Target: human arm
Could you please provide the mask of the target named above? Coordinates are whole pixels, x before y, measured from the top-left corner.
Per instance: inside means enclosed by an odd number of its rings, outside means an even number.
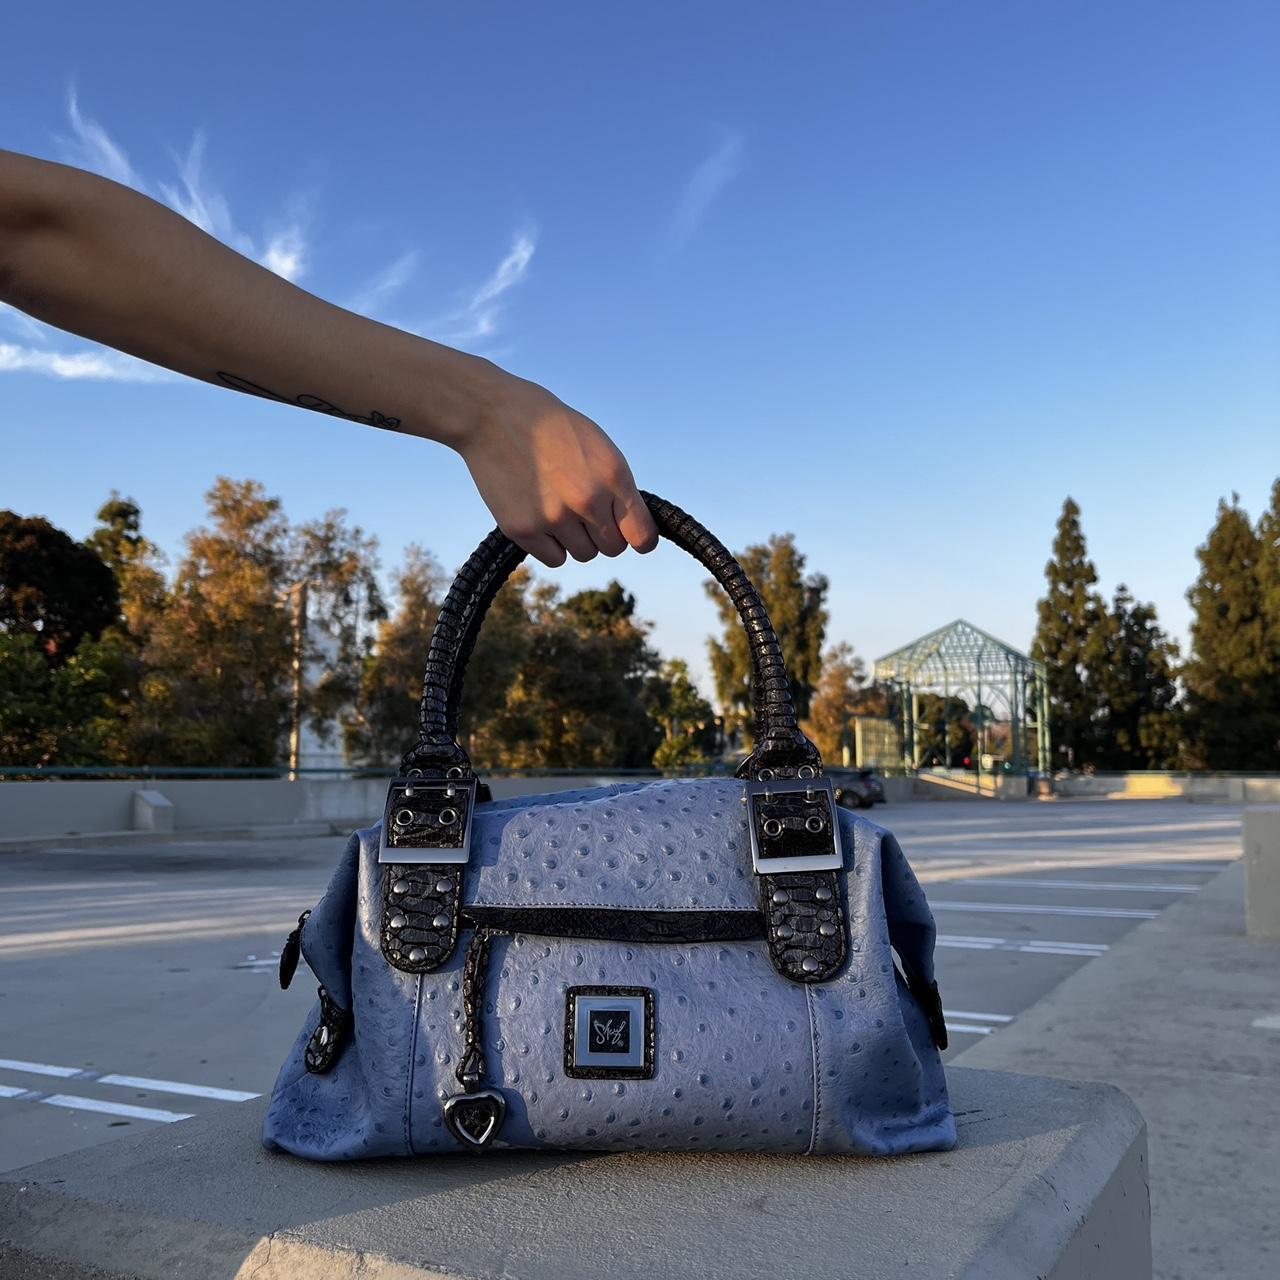
[[[297,287],[227,247],[171,210],[132,189],[77,169],[0,150],[0,299],[37,319],[195,378],[357,422],[435,440],[458,451],[503,532],[548,565],[623,551],[628,544],[645,551],[657,543],[657,531],[622,455],[601,428],[542,388],[479,358],[346,311]]]

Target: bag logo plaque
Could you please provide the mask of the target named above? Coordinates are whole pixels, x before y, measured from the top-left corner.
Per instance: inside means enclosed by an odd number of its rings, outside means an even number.
[[[653,990],[636,987],[570,987],[566,993],[565,1040],[565,1072],[569,1077],[601,1079],[649,1079],[655,1074],[655,1003]]]

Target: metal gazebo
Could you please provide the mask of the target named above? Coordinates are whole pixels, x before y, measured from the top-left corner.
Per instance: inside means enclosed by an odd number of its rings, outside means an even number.
[[[920,764],[916,727],[919,716],[919,695],[923,692],[939,693],[944,699],[943,747],[949,756],[949,733],[953,700],[971,700],[979,754],[984,750],[987,729],[995,722],[1009,724],[1009,764],[1014,771],[1050,772],[1047,691],[1044,665],[962,619],[930,633],[875,661],[874,681],[897,689],[901,719],[904,766],[915,770]]]

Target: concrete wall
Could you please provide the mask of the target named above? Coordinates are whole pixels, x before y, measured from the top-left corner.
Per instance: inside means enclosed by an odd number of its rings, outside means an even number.
[[[1144,771],[1142,772],[1057,775],[1052,782],[1055,795],[1139,799],[1166,798],[1252,804],[1280,802],[1280,776],[1245,776],[1205,773]]]
[[[159,793],[173,804],[174,828],[178,832],[214,828],[241,828],[272,824],[330,822],[354,825],[370,824],[381,816],[387,789],[387,778],[358,779],[304,779],[300,781],[237,779],[167,780],[78,780],[12,781],[0,783],[0,840],[134,830],[133,795],[140,790]],[[611,780],[607,777],[554,777],[495,778],[490,782],[495,798],[599,785]]]

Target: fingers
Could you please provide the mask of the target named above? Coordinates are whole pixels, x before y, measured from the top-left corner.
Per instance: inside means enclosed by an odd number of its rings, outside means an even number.
[[[543,533],[530,535],[512,539],[536,559],[549,568],[559,568],[564,564],[567,558],[565,549],[552,535]]]
[[[643,499],[633,485],[628,493],[619,495],[614,498],[612,506],[617,528],[630,546],[642,553],[652,552],[659,540],[659,532],[652,515]]]
[[[575,516],[571,516],[553,526],[552,535],[575,560],[586,562],[595,558],[599,549],[582,521]]]

